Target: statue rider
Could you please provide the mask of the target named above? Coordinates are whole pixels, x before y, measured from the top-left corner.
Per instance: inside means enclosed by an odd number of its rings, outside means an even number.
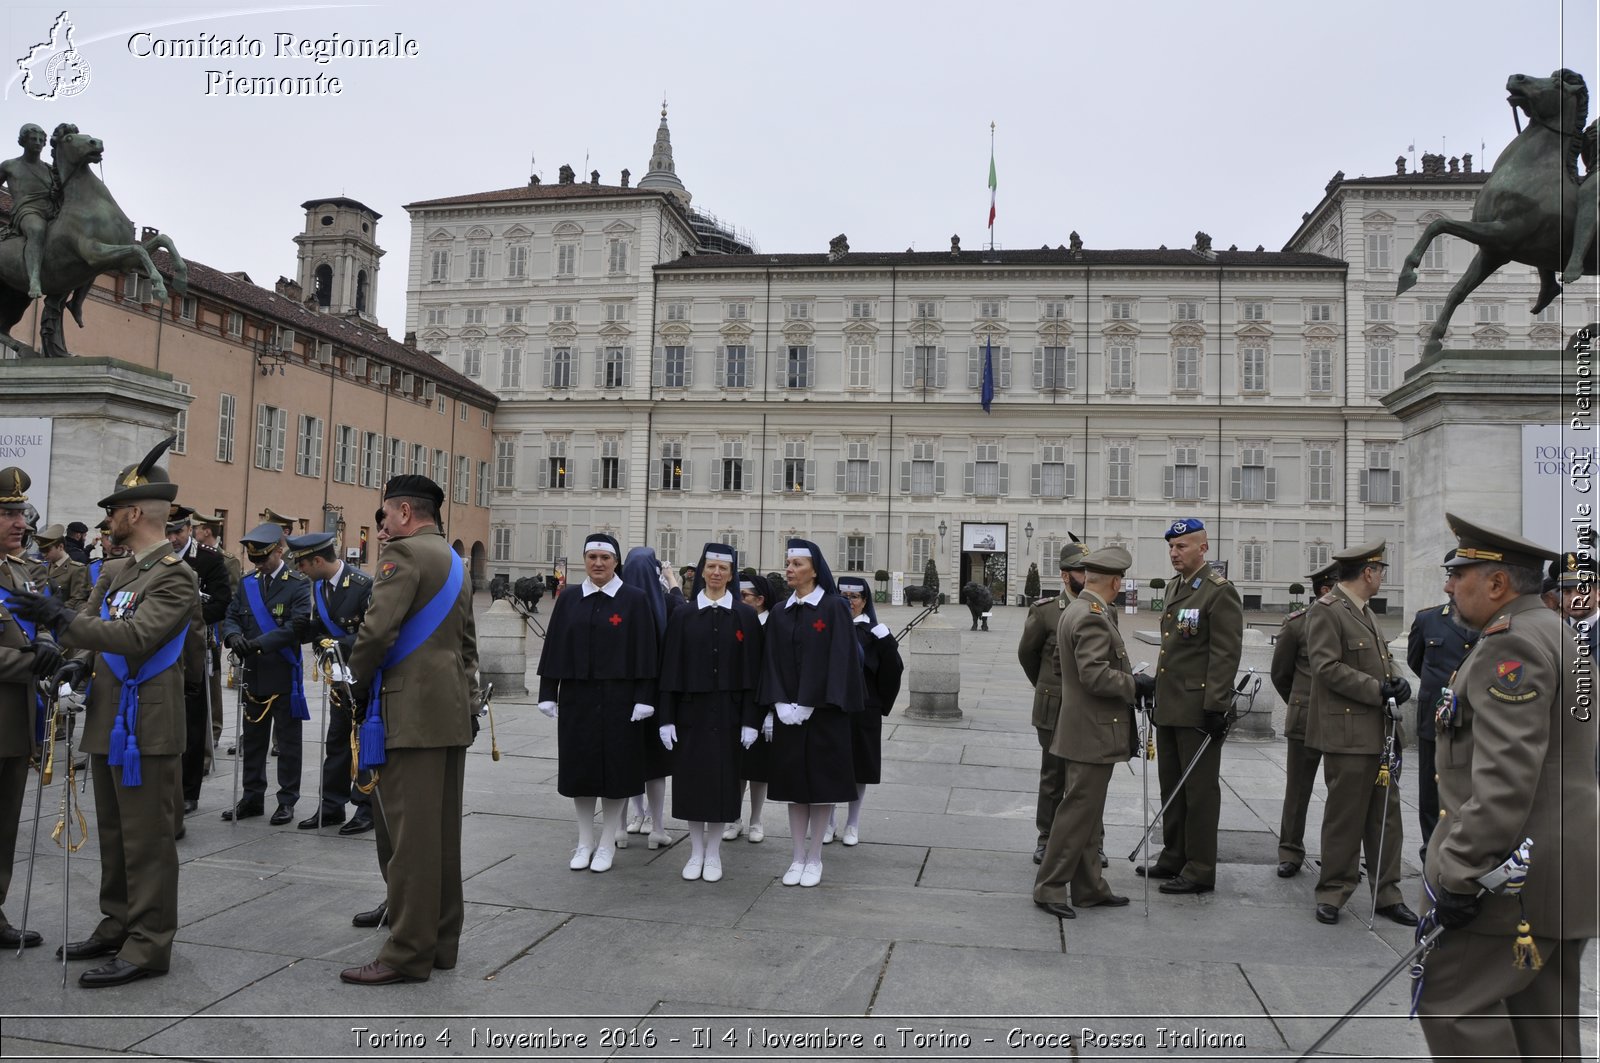
[[[45,233],[48,223],[56,215],[60,200],[59,184],[54,168],[41,160],[41,153],[47,141],[46,133],[40,126],[30,123],[20,129],[18,143],[23,149],[23,155],[0,162],[0,183],[6,186],[12,198],[12,213],[10,232],[20,234],[24,240],[24,262],[27,273],[30,300],[42,297],[40,274]]]

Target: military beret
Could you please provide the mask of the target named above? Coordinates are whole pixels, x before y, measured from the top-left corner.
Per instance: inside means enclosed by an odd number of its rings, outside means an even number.
[[[1385,560],[1386,540],[1378,540],[1350,548],[1332,555],[1332,561],[1343,563],[1381,564],[1387,566],[1388,562]]]
[[[69,535],[78,534],[86,534],[88,530],[88,526],[80,521],[73,521],[67,525],[66,530]]]
[[[171,482],[167,472],[156,464],[160,456],[176,442],[176,436],[170,436],[150,450],[140,462],[127,466],[119,473],[112,493],[100,500],[96,505],[105,508],[139,501],[152,500],[172,502],[178,494],[178,485]]]
[[[304,560],[323,552],[336,550],[336,533],[330,531],[309,533],[289,538],[287,557],[291,562]]]
[[[1085,567],[1083,560],[1089,553],[1089,548],[1083,542],[1073,541],[1062,546],[1059,557],[1059,567],[1063,569],[1073,569]]]
[[[621,555],[618,541],[608,533],[602,532],[592,532],[585,536],[584,547],[584,553],[601,551],[609,551],[616,557],[620,559]]]
[[[26,492],[31,485],[31,478],[26,471],[18,467],[13,466],[0,470],[0,508],[15,509],[23,508],[28,500]]]
[[[383,499],[411,497],[430,499],[436,508],[442,506],[444,499],[444,492],[435,481],[425,476],[413,474],[392,477],[386,484]]]
[[[1132,564],[1132,557],[1125,548],[1117,546],[1107,546],[1091,552],[1083,559],[1083,567],[1088,571],[1119,576],[1123,575]]]
[[[1546,562],[1557,560],[1560,554],[1524,539],[1471,523],[1453,514],[1446,513],[1446,522],[1458,541],[1456,556],[1444,566],[1452,570],[1480,563],[1497,563],[1543,571]]]
[[[1164,538],[1168,540],[1184,535],[1205,530],[1205,525],[1198,517],[1176,519],[1166,532]]]

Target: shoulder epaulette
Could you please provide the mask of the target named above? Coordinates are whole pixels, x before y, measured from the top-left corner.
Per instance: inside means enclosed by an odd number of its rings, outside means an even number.
[[[1285,616],[1284,623],[1294,620],[1304,615],[1307,611],[1304,607],[1293,611]]]
[[[168,554],[161,557],[161,563],[169,566],[182,563],[182,558],[173,554]]]
[[[1509,615],[1504,615],[1495,619],[1483,629],[1481,634],[1485,636],[1496,634],[1509,630],[1511,627],[1511,619]]]
[[[1318,604],[1330,605],[1335,604],[1338,599],[1331,591],[1317,599]]]
[[[1094,614],[1099,614],[1103,613],[1103,608],[1097,601],[1090,601],[1088,604],[1089,611]]]
[[[372,577],[368,574],[360,570],[351,569],[348,573],[350,578],[357,582],[364,583],[368,583],[372,582]]]
[[[1032,604],[1036,606],[1045,604],[1053,600],[1055,596],[1044,596],[1035,600]]]
[[[1215,585],[1225,585],[1229,583],[1228,579],[1219,573],[1212,571],[1208,578],[1211,583]]]

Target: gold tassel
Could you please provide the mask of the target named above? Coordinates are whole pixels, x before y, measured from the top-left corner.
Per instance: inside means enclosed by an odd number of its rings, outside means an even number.
[[[1513,968],[1521,970],[1542,970],[1543,960],[1532,937],[1530,924],[1524,919],[1518,922],[1517,937],[1513,946]]]
[[[1380,765],[1377,777],[1376,785],[1382,787],[1389,787],[1391,780],[1390,769],[1386,763]]]
[[[1145,759],[1151,761],[1156,760],[1156,746],[1152,736],[1147,741],[1145,755]]]

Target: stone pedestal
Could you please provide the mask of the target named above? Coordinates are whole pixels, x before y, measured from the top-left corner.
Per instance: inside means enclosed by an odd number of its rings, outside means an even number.
[[[1248,681],[1247,690],[1259,679],[1260,685],[1249,712],[1239,718],[1230,732],[1231,737],[1252,740],[1272,740],[1278,733],[1274,726],[1275,717],[1281,718],[1286,710],[1271,683],[1270,670],[1273,646],[1269,637],[1261,629],[1247,627],[1243,634],[1243,649],[1240,666],[1241,670],[1253,669],[1254,673]]]
[[[526,696],[527,624],[506,598],[494,602],[478,619],[476,628],[480,684],[495,683],[495,698]]]
[[[1516,534],[1528,534],[1522,527],[1523,500],[1522,437],[1524,424],[1565,424],[1574,412],[1578,380],[1571,351],[1447,350],[1409,370],[1402,385],[1382,398],[1383,404],[1402,422],[1405,451],[1405,560],[1402,576],[1408,612],[1444,603],[1441,561],[1456,543],[1443,518],[1447,511]],[[1578,433],[1584,446],[1593,447],[1593,431]],[[1561,543],[1549,542],[1551,549],[1567,549]]]
[[[909,676],[910,701],[905,713],[910,718],[952,720],[963,717],[959,702],[960,681],[961,629],[947,621],[943,612],[936,612],[910,632],[906,639],[909,649],[907,664]]]
[[[141,459],[151,447],[173,433],[178,413],[187,407],[191,397],[179,393],[170,376],[115,359],[74,357],[65,359],[37,359],[0,362],[0,417],[48,418],[52,421],[48,483],[40,484],[38,470],[28,468],[36,483],[29,495],[46,496],[48,511],[41,514],[44,522],[65,524],[76,519],[93,526],[100,516],[94,504],[110,492],[114,478],[122,468]],[[212,440],[213,434],[202,431],[201,437]]]

